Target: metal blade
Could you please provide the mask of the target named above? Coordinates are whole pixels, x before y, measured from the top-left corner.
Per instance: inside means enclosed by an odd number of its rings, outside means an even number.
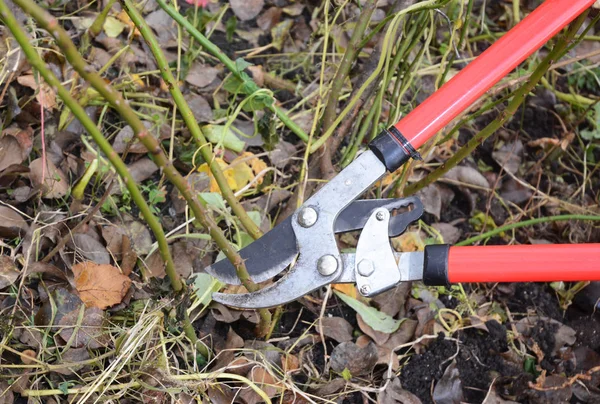
[[[296,242],[296,238],[291,223],[291,217],[289,217],[260,238],[238,252],[244,261],[251,278],[255,282],[263,282],[275,276],[285,269],[293,260],[298,253]],[[235,285],[240,284],[235,268],[227,258],[225,258],[206,268],[206,272],[212,276],[228,284]]]
[[[289,217],[259,239],[239,251],[253,282],[262,282],[274,277],[285,269],[294,259],[298,253],[295,235],[291,223],[291,217]],[[412,210],[390,218],[389,237],[394,237],[404,232],[409,225],[420,218],[423,212],[422,202],[415,196],[401,199],[385,199],[357,200],[353,202],[341,212],[335,223],[334,233],[342,233],[362,229],[369,217],[372,211],[380,207],[385,207],[391,211],[412,205]],[[223,259],[206,268],[206,272],[225,283],[233,285],[240,284],[235,268],[228,259]]]

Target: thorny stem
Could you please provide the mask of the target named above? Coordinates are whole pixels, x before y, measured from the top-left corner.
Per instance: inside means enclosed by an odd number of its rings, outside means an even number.
[[[122,178],[135,203],[139,208],[144,218],[152,230],[157,240],[161,254],[167,266],[166,270],[173,288],[177,292],[182,291],[183,285],[175,269],[162,226],[150,209],[129,170],[106,139],[85,112],[82,106],[75,100],[58,79],[49,69],[30,43],[28,39],[4,1],[0,0],[0,15],[15,38],[19,43],[29,62],[34,68],[38,70],[48,84],[55,89],[61,98],[86,129],[107,157],[117,172]]]
[[[39,25],[53,36],[66,58],[83,79],[89,83],[127,122],[131,127],[139,140],[153,156],[156,163],[163,171],[169,180],[175,185],[190,207],[201,226],[208,230],[211,237],[235,267],[239,278],[248,291],[252,292],[257,291],[259,287],[251,280],[244,263],[237,251],[230,243],[204,206],[199,202],[193,194],[191,188],[185,179],[175,168],[164,153],[158,140],[151,135],[134,111],[123,98],[121,94],[113,89],[93,68],[86,63],[71,40],[67,32],[62,29],[56,19],[38,6],[31,0],[15,0],[14,2],[35,20]],[[258,331],[266,333],[269,327],[270,313],[261,313],[261,320]]]
[[[258,227],[248,215],[231,189],[219,165],[215,159],[210,143],[208,143],[180,89],[163,52],[162,53],[161,47],[152,31],[146,22],[140,14],[131,0],[122,0],[122,5],[133,22],[138,29],[149,46],[153,54],[161,73],[178,108],[188,129],[198,144],[202,156],[204,160],[209,166],[212,173],[224,197],[227,201],[235,214],[251,237],[256,239],[262,236],[262,233]]]
[[[191,23],[174,8],[168,5],[165,0],[156,0],[160,7],[166,12],[211,54],[217,58],[235,76],[243,81],[244,80],[241,76],[235,62],[228,57],[219,47],[214,44],[194,27]],[[282,122],[286,126],[304,142],[308,142],[309,136],[280,108],[273,103],[268,107]]]
[[[108,159],[117,172],[121,177],[133,200],[139,208],[142,215],[155,235],[161,256],[165,263],[165,270],[174,292],[181,292],[184,286],[176,270],[163,229],[159,221],[152,212],[127,167],[94,123],[88,116],[83,108],[50,70],[29,42],[27,36],[19,26],[14,16],[10,11],[4,1],[0,0],[0,14],[6,25],[20,45],[30,64],[40,72],[46,82],[55,89],[62,100],[81,123]],[[195,333],[190,334],[186,332],[187,336],[202,354],[208,358],[209,352],[207,347],[198,341]],[[184,318],[183,327],[187,330],[192,324],[187,325]]]
[[[519,107],[524,101],[528,93],[532,91],[546,72],[555,61],[560,58],[571,42],[587,16],[588,12],[586,11],[573,23],[565,35],[560,38],[553,48],[537,67],[528,80],[516,91],[514,96],[508,104],[505,110],[493,121],[471,139],[444,163],[420,181],[409,185],[404,190],[404,194],[409,195],[414,193],[434,182],[467,157],[481,144],[512,117],[516,112]]]
[[[577,220],[586,221],[600,221],[600,216],[569,214],[565,215],[561,215],[537,218],[501,226],[489,231],[467,239],[455,244],[457,246],[465,246],[494,236],[504,232],[523,227],[532,226],[538,224],[559,221]]]
[[[8,8],[3,0],[0,0],[0,14],[5,23],[19,43],[30,64],[40,72],[46,82],[55,89],[62,100],[81,123],[108,159],[117,172],[121,177],[133,200],[139,208],[142,215],[155,235],[161,256],[165,263],[165,270],[174,291],[179,292],[183,290],[183,283],[176,271],[175,267],[163,229],[160,222],[152,212],[127,167],[94,123],[88,116],[83,108],[50,70],[29,42],[29,40]],[[190,334],[186,332],[187,336],[202,354],[208,358],[209,350],[204,344],[200,343],[194,333]],[[184,318],[183,327],[187,330],[192,324],[187,325]]]
[[[335,75],[332,81],[331,87],[323,115],[322,129],[325,133],[332,125],[336,116],[336,110],[343,86],[353,64],[360,50],[359,45],[369,24],[372,15],[376,7],[377,0],[368,0],[362,10],[351,37]],[[330,149],[331,137],[325,146],[325,152],[331,156],[334,151]]]

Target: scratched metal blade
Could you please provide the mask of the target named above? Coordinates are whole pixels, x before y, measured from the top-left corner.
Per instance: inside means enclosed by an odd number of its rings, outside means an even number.
[[[240,256],[244,261],[251,278],[255,282],[263,282],[273,277],[281,272],[290,264],[297,254],[296,238],[291,223],[291,216],[258,239],[239,251]],[[227,258],[213,264],[205,269],[207,273],[225,283],[235,285],[240,284],[235,268]]]
[[[289,217],[259,239],[239,251],[253,282],[262,282],[274,277],[285,269],[294,259],[298,253],[296,242],[296,238],[291,225],[291,217]],[[403,233],[408,225],[419,219],[424,209],[419,199],[414,197],[400,199],[386,199],[356,200],[340,213],[335,223],[335,233],[339,233],[362,229],[374,209],[385,207],[391,210],[413,205],[413,210],[396,216],[391,216],[389,228],[389,236],[393,237]],[[234,267],[228,259],[223,259],[206,268],[206,272],[225,283],[235,285],[241,284]]]

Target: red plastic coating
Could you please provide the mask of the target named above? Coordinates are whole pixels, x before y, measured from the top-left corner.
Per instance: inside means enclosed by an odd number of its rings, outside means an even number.
[[[544,244],[540,245],[492,246],[460,247],[450,247],[448,261],[448,278],[451,283],[492,282],[540,282],[563,281],[600,281],[600,244],[581,244],[559,245]]]
[[[472,104],[488,90],[586,9],[594,4],[595,0],[547,0],[531,13],[431,96],[400,121],[395,126],[412,145],[416,149],[437,133],[452,120]]]

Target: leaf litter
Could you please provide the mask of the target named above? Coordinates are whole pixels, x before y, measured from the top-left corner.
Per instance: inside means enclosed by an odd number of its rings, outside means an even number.
[[[479,403],[598,401],[600,332],[595,315],[598,294],[593,283],[571,301],[567,283],[554,290],[544,285],[483,285],[430,289],[410,282],[372,299],[361,299],[353,285],[336,285],[329,299],[320,291],[283,307],[268,341],[256,340],[257,312],[228,308],[211,301],[210,294],[223,286],[201,270],[220,255],[191,216],[187,205],[142,145],[134,139],[133,132],[71,69],[43,32],[37,51],[64,83],[72,83],[71,91],[124,160],[134,179],[148,194],[163,195],[152,206],[168,236],[177,271],[190,286],[185,296],[171,294],[157,243],[122,184],[114,185],[102,206],[92,213],[115,174],[102,162],[85,189],[85,198],[75,206],[71,192],[93,159],[105,159],[49,86],[38,78],[6,32],[0,32],[8,63],[15,67],[1,96],[0,179],[0,233],[3,245],[0,276],[6,345],[21,353],[3,351],[4,364],[36,366],[37,377],[24,368],[7,368],[7,375],[14,383],[1,385],[7,403],[33,389],[62,391],[92,385],[100,376],[110,388],[141,379],[139,387],[119,388],[139,401],[168,400],[175,389],[181,401],[190,397],[211,402],[261,402],[264,398],[246,385],[227,379],[184,383],[169,376],[215,371],[238,375],[255,384],[272,402],[378,402],[382,403],[475,402]],[[537,88],[522,113],[480,146],[467,161],[450,170],[440,181],[419,191],[426,213],[422,222],[391,242],[400,251],[419,251],[432,242],[453,243],[518,220],[565,212],[556,206],[557,199],[593,212],[597,208],[598,112],[568,103],[561,94],[577,94],[595,100],[599,92],[592,67],[582,61],[585,70],[561,70],[555,89]],[[284,217],[285,204],[292,206],[303,168],[305,145],[265,109],[272,96],[248,100],[237,117],[232,114],[248,95],[229,79],[229,71],[188,36],[154,1],[147,1],[141,10],[179,77],[179,84],[212,148],[230,186],[264,231]],[[331,82],[364,4],[338,3],[329,10],[338,20],[324,25],[322,7],[308,2],[232,1],[224,3],[188,0],[180,7],[233,60],[240,58],[236,66],[274,96],[275,104],[308,134],[313,130],[315,108],[328,95],[318,84]],[[146,45],[124,10],[116,5],[109,10],[100,35],[85,39],[85,33],[101,9],[76,10],[72,4],[60,4],[69,17],[69,32],[95,67],[104,69],[104,79],[120,87],[153,136],[157,137],[195,193],[208,205],[232,243],[244,246],[252,240],[242,229],[176,112]],[[590,242],[600,240],[597,228],[567,223],[541,225],[498,234],[481,242],[490,244],[529,243],[538,240],[568,243],[573,236]],[[501,111],[499,106],[472,120],[407,172],[407,184],[417,181],[464,144],[466,132],[480,130]],[[391,105],[413,106],[435,88],[437,77],[428,72],[423,78],[406,71],[402,77],[413,77],[399,101],[384,93],[380,117],[387,119]],[[354,62],[338,104],[340,112],[376,56],[380,33],[373,33]],[[466,22],[467,40],[479,31],[473,22],[484,14],[494,34],[500,34],[511,14],[490,4],[485,10],[475,1],[473,18]],[[215,357],[202,357],[182,337],[179,320],[187,308],[202,342],[214,349]],[[429,42],[429,63],[440,63],[448,41],[446,27],[430,23],[437,40],[428,42],[422,37],[414,50]],[[379,1],[369,30],[391,12],[395,2]],[[485,38],[467,43],[474,56],[490,45]],[[400,196],[391,175],[382,184],[388,197]],[[453,24],[461,21],[456,7],[443,7]],[[42,156],[40,112],[43,108],[46,156]],[[348,154],[355,138],[345,138],[338,152]],[[355,247],[356,235],[347,235],[341,240],[350,251]],[[319,47],[327,36],[333,50],[324,55]],[[450,65],[448,78],[458,71],[462,62]],[[40,261],[56,246],[60,246],[48,262]],[[243,292],[242,288],[228,287],[227,292]],[[521,2],[522,14],[532,6]],[[419,16],[411,13],[406,27]],[[596,41],[582,42],[594,50]]]

